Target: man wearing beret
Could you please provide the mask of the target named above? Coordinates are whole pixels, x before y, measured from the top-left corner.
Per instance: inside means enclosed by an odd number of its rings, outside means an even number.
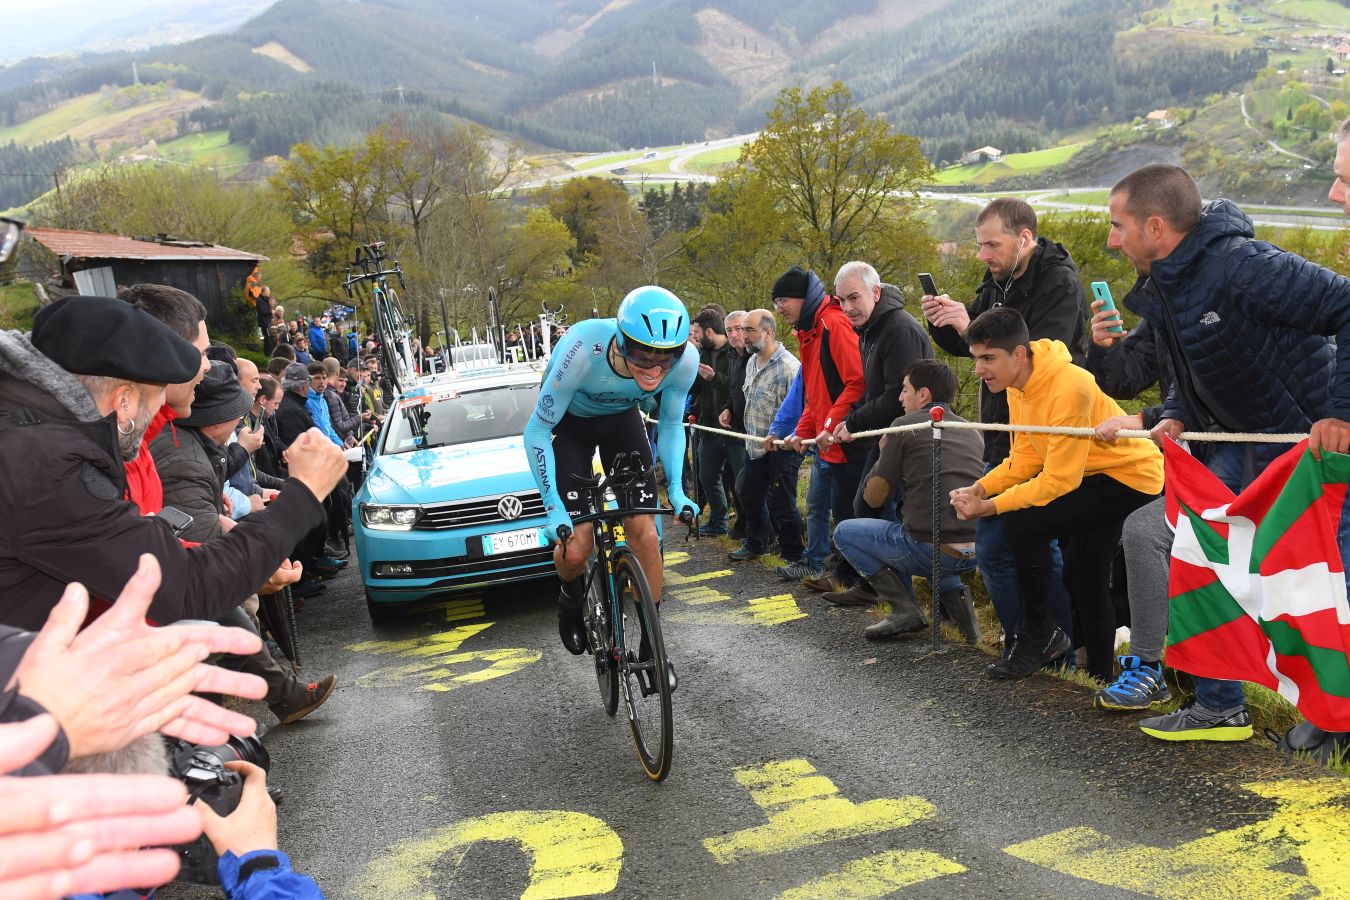
[[[279,567],[294,535],[312,529],[322,518],[321,502],[345,472],[345,458],[317,433],[301,439],[290,453],[290,481],[271,506],[209,546],[185,549],[165,522],[143,515],[126,497],[125,461],[139,455],[142,435],[164,402],[166,385],[181,385],[201,376],[202,352],[163,323],[125,302],[111,298],[69,297],[38,310],[30,337],[17,332],[0,333],[0,457],[7,461],[0,473],[0,517],[15,525],[0,535],[0,623],[39,628],[69,582],[79,580],[98,597],[115,597],[134,571],[140,552],[157,556],[164,580],[148,615],[162,624],[185,618],[218,619],[259,589]]]

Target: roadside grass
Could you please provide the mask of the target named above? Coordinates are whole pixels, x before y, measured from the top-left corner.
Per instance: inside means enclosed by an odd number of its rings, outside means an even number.
[[[0,285],[0,330],[10,330],[29,331],[32,326],[32,319],[38,307],[38,301],[31,283],[22,282],[8,285]]]

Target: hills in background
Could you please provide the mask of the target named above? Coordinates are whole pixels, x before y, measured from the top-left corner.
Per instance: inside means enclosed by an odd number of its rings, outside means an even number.
[[[576,152],[673,144],[757,129],[782,86],[843,80],[861,104],[923,139],[925,152],[936,162],[954,162],[964,151],[990,143],[1009,153],[1048,146],[1167,107],[1192,106],[1246,83],[1278,52],[1316,58],[1310,47],[1291,45],[1285,31],[1261,31],[1279,21],[1316,25],[1345,7],[1336,0],[1270,0],[1266,5],[1165,0],[983,0],[495,0],[281,0],[231,31],[150,49],[28,59],[0,70],[0,173],[0,208],[37,187],[14,176],[40,174],[63,162],[107,153],[154,155],[245,170],[250,162],[285,153],[297,141],[344,144],[388,117],[470,120],[542,147]],[[215,3],[222,14],[249,1]]]

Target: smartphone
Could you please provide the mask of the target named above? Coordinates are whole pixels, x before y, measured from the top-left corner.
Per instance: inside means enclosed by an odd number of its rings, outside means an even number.
[[[1109,287],[1108,283],[1103,281],[1095,281],[1090,285],[1095,299],[1103,302],[1099,311],[1117,312]],[[1120,326],[1111,326],[1106,330],[1113,333],[1124,333],[1124,328]]]
[[[156,515],[169,525],[175,537],[180,537],[193,523],[194,517],[182,511],[170,506],[165,506]]]
[[[931,274],[926,272],[922,272],[917,275],[925,296],[938,296],[939,293],[936,287]]]

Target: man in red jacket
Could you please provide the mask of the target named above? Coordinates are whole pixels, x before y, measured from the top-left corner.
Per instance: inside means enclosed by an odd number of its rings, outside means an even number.
[[[784,444],[796,452],[803,452],[802,440],[815,439],[819,461],[813,476],[826,478],[835,525],[853,517],[853,502],[863,471],[867,447],[833,441],[833,433],[865,391],[858,335],[837,299],[828,295],[816,274],[794,266],[775,282],[772,293],[774,307],[794,328],[799,342],[805,407],[794,434]],[[837,589],[831,577],[823,573],[804,582],[809,587],[823,592]],[[830,522],[808,522],[808,528],[830,528]]]

